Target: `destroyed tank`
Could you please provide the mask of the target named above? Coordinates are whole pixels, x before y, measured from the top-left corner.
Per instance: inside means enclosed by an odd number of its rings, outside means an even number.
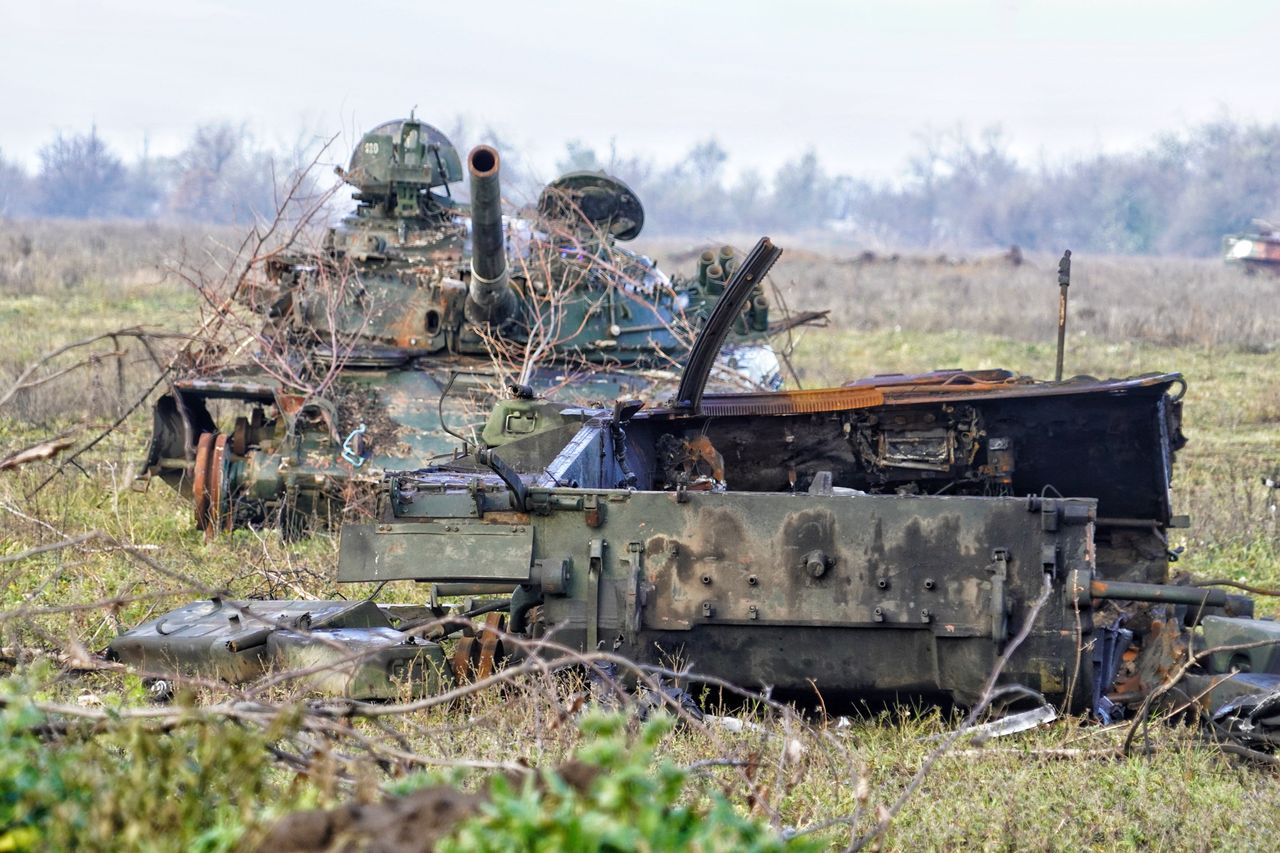
[[[639,664],[679,669],[689,684],[704,676],[836,709],[875,700],[976,703],[993,671],[1016,694],[1114,721],[1156,693],[1239,721],[1269,743],[1268,700],[1280,686],[1280,626],[1253,617],[1253,601],[1173,575],[1166,531],[1186,524],[1169,503],[1186,383],[1177,373],[1039,382],[1001,369],[879,376],[824,390],[705,394],[709,373],[739,310],[780,252],[764,239],[737,270],[697,340],[675,395],[666,406],[621,401],[606,409],[532,401],[559,418],[554,427],[476,448],[443,465],[389,474],[375,521],[343,527],[337,578],[342,582],[434,584],[431,601],[415,609],[335,602],[200,602],[138,627],[112,643],[112,654],[151,676],[180,671],[240,680],[291,667],[328,690],[366,698],[400,696],[407,681],[423,691],[492,673],[506,655],[563,660],[568,652],[613,652]],[[499,596],[450,611],[438,601],[444,595]],[[510,422],[499,405],[488,427],[500,437]]]
[[[463,179],[463,162],[441,131],[412,117],[379,125],[362,138],[341,178],[355,188],[356,211],[328,233],[319,252],[269,255],[264,278],[238,294],[264,317],[256,354],[242,364],[228,364],[219,354],[177,379],[155,405],[153,430],[143,468],[143,483],[157,476],[193,500],[197,526],[209,533],[277,521],[288,535],[298,535],[313,519],[331,520],[385,469],[417,468],[453,451],[457,434],[472,432],[506,384],[522,385],[524,395],[554,389],[560,400],[581,402],[653,393],[688,351],[697,327],[713,307],[738,259],[731,247],[704,253],[695,277],[670,279],[649,260],[617,245],[640,234],[645,215],[637,196],[620,180],[598,172],[571,172],[545,187],[535,211],[526,219],[502,216],[499,152],[481,144],[469,154],[470,203],[454,200],[451,185]],[[787,324],[770,321],[768,300],[760,288],[739,316],[726,381],[778,387],[782,377],[767,337]],[[530,417],[513,414],[512,430],[540,428]]]

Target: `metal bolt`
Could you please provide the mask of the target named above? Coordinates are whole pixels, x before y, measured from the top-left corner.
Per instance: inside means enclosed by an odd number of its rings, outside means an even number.
[[[703,574],[701,577],[701,582],[705,585],[710,585],[712,582],[712,577],[708,574]]]
[[[756,605],[751,605],[748,609],[748,613],[749,619],[753,620],[757,620],[759,618],[759,614],[758,609]]]
[[[884,590],[889,588],[889,579],[882,577],[877,580],[877,585],[879,589]]]
[[[757,586],[759,582],[757,576],[753,574],[754,575],[749,575],[747,581],[750,586]]]
[[[813,550],[804,555],[804,566],[808,573],[814,578],[821,578],[826,572],[830,562],[822,550]]]
[[[927,590],[933,590],[936,585],[935,581],[931,578],[927,578],[924,582],[924,588]]]
[[[707,601],[702,603],[702,614],[704,618],[713,618],[715,614],[713,602]]]
[[[920,618],[922,623],[927,623],[931,621],[932,615],[930,609],[925,608],[920,611]]]
[[[884,618],[883,609],[880,607],[876,607],[874,610],[874,621],[879,622],[883,622]]]

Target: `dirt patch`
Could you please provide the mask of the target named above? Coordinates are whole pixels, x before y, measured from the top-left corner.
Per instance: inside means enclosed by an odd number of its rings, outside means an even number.
[[[261,853],[298,853],[314,851],[360,850],[369,853],[416,853],[434,850],[436,842],[452,831],[459,821],[476,813],[484,798],[446,786],[431,786],[401,797],[393,797],[371,805],[348,804],[331,810],[316,810],[294,813],[278,821],[256,849]]]
[[[357,850],[366,853],[428,853],[463,820],[474,815],[488,798],[486,794],[467,793],[448,786],[429,786],[400,797],[390,797],[378,803],[365,805],[351,803],[329,810],[310,810],[287,815],[275,823],[255,849],[259,853],[313,853]],[[571,759],[555,771],[578,794],[585,794],[599,774],[598,767]],[[539,777],[538,788],[544,788],[544,781]]]

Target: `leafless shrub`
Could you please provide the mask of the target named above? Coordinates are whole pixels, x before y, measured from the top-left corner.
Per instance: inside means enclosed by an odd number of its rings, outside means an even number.
[[[528,384],[536,372],[554,365],[562,381],[544,392],[553,397],[557,389],[588,375],[617,368],[617,361],[590,359],[576,348],[596,344],[581,337],[596,317],[616,312],[629,313],[628,304],[645,315],[649,306],[660,300],[674,301],[675,294],[667,284],[646,278],[647,271],[635,258],[615,248],[610,237],[601,227],[589,225],[571,200],[566,198],[560,208],[578,212],[580,222],[551,219],[537,221],[537,230],[520,239],[511,275],[524,306],[517,336],[505,337],[492,329],[481,328],[480,333],[497,374],[507,383]],[[687,350],[696,334],[692,323],[678,308],[671,320],[660,319],[654,337],[671,336],[680,350]],[[678,357],[656,345],[644,356],[654,374],[680,367]]]

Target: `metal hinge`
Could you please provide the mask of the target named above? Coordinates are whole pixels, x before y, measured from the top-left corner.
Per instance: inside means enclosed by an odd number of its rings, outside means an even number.
[[[1008,638],[1008,619],[1007,588],[1009,560],[1010,555],[1007,549],[995,549],[992,554],[992,562],[988,569],[992,574],[991,603],[990,607],[992,638],[998,647]]]

